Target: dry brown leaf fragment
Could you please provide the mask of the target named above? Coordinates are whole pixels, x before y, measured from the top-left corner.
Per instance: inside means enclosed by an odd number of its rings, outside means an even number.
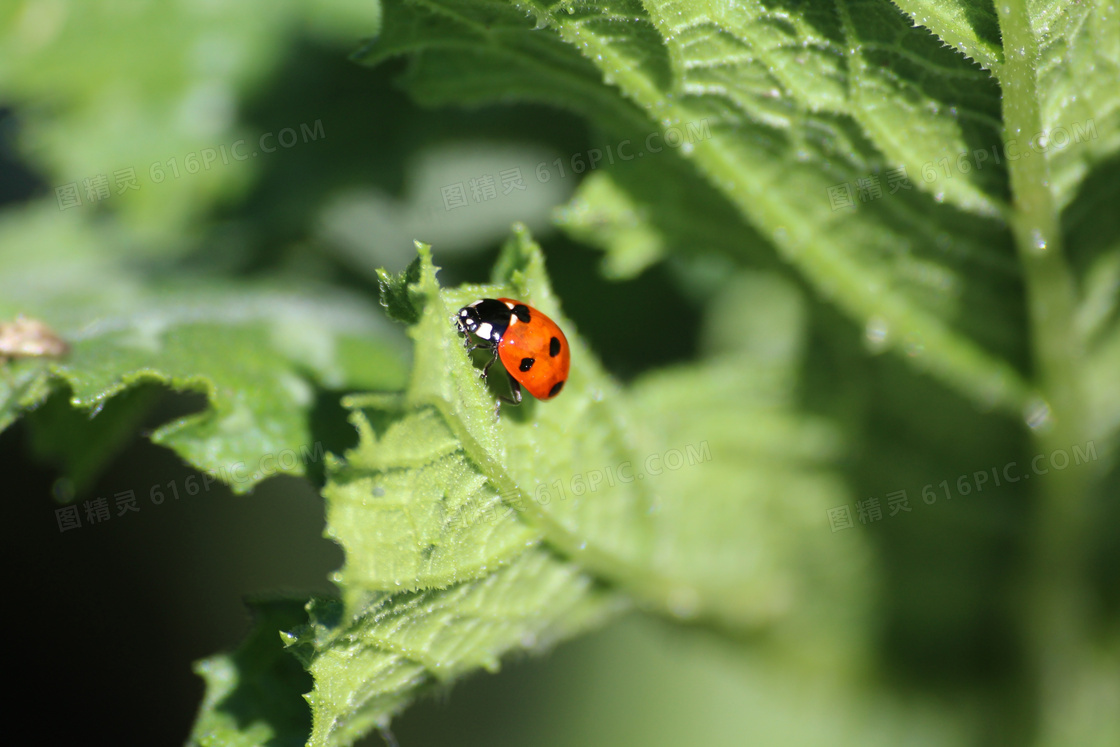
[[[0,323],[0,364],[11,358],[48,357],[59,357],[69,352],[69,345],[45,323],[36,319],[20,315],[13,321]]]

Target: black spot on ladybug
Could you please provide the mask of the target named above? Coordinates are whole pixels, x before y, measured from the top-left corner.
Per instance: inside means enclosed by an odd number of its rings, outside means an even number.
[[[549,397],[556,396],[561,390],[565,382],[563,380],[558,382],[550,389],[549,393]]]
[[[535,359],[527,357],[521,360],[519,368],[521,372],[526,372],[530,370],[535,363]]]
[[[560,353],[561,347],[561,343],[557,337],[552,337],[550,341],[549,350],[550,357],[556,357]]]
[[[523,304],[516,304],[511,311],[521,323],[529,323],[531,320],[530,308]]]

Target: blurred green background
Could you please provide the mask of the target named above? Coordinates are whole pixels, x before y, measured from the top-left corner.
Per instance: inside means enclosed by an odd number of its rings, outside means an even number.
[[[600,145],[599,135],[573,114],[514,104],[470,110],[418,108],[394,84],[404,63],[365,68],[346,59],[379,26],[376,5],[348,0],[219,3],[82,3],[8,2],[0,12],[0,212],[6,253],[64,252],[66,241],[105,241],[152,272],[254,278],[279,274],[323,280],[374,299],[377,267],[399,270],[414,256],[413,238],[432,243],[444,286],[484,280],[512,221],[525,221],[546,250],[549,272],[566,311],[612,374],[624,382],[654,368],[695,358],[711,283],[733,267],[719,254],[662,262],[623,282],[604,279],[599,254],[554,229],[551,216],[579,184],[575,175],[541,184],[529,176],[535,165]],[[744,642],[635,615],[540,659],[513,660],[497,675],[480,674],[414,706],[393,727],[401,745],[752,744],[1017,744],[1030,727],[1022,708],[1025,673],[1018,608],[1031,494],[1028,483],[985,485],[982,496],[927,505],[919,499],[922,486],[1028,461],[1035,453],[1020,425],[976,407],[892,357],[865,355],[862,331],[827,306],[809,300],[809,351],[799,395],[805,409],[840,421],[851,447],[843,467],[854,501],[907,489],[914,511],[833,534],[823,529],[819,542],[864,542],[873,550],[865,581],[874,598],[858,689],[820,681],[767,658],[765,645],[731,658]],[[244,497],[217,485],[202,495],[76,532],[58,533],[52,495],[66,491],[57,466],[35,455],[33,428],[22,422],[0,434],[0,465],[9,496],[4,549],[11,602],[4,632],[17,652],[10,714],[35,714],[40,743],[172,744],[185,740],[204,689],[189,663],[237,644],[249,625],[243,597],[273,591],[329,592],[328,574],[342,563],[341,550],[322,538],[323,501],[303,479],[275,478]],[[178,481],[193,472],[169,451],[129,435],[88,493],[104,496]],[[1120,507],[1103,499],[1091,567],[1095,623],[1107,630],[1120,612]],[[448,211],[442,187],[515,166],[525,174],[529,189]],[[203,399],[152,386],[138,432],[203,407]],[[342,449],[350,438],[335,399],[324,395],[318,412],[329,448]],[[1114,468],[1098,495],[1116,496],[1120,481]],[[132,169],[138,189],[119,188]]]

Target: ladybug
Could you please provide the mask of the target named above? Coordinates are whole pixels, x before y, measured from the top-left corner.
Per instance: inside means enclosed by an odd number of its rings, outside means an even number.
[[[565,336],[557,324],[543,313],[515,299],[503,298],[485,298],[473,302],[459,310],[457,318],[458,326],[469,342],[472,334],[480,341],[469,347],[468,352],[481,348],[491,350],[494,357],[483,367],[482,377],[486,376],[494,361],[500,358],[509,375],[512,399],[502,396],[503,400],[515,405],[522,401],[522,385],[537,399],[546,400],[558,395],[567,381],[570,363],[570,350]]]

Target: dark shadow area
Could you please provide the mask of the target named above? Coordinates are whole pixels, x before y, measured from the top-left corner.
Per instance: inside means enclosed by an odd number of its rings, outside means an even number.
[[[1116,248],[1120,231],[1120,177],[1120,154],[1096,165],[1081,184],[1075,197],[1063,211],[1061,223],[1065,230],[1063,236],[1064,250],[1070,258],[1077,276],[1083,280],[1094,261],[1098,260],[1106,251]],[[1072,143],[1068,147],[1078,147]]]
[[[851,362],[856,366],[836,377],[841,380],[862,379],[866,411],[862,438],[851,467],[853,528],[841,531],[864,533],[875,550],[874,569],[882,584],[878,637],[880,665],[891,687],[964,704],[984,697],[985,723],[1004,739],[1026,738],[1030,725],[1023,722],[1024,703],[1030,702],[1022,683],[1027,682],[1017,595],[1027,555],[1027,524],[1034,501],[1031,481],[1022,478],[1032,455],[1029,440],[1017,423],[997,413],[980,413],[974,405],[891,354]]]
[[[22,686],[11,691],[7,700],[11,712],[45,714],[44,698],[52,693],[61,698],[66,718],[36,718],[36,740],[46,745],[94,742],[144,744],[180,744],[193,718],[192,703],[199,703],[203,686],[190,672],[189,663],[201,650],[183,651],[176,635],[172,600],[179,591],[170,587],[149,552],[136,552],[135,533],[144,531],[144,516],[117,516],[113,493],[131,490],[148,499],[136,486],[148,487],[174,475],[173,456],[153,447],[128,450],[122,466],[93,487],[93,495],[109,500],[111,519],[93,525],[79,503],[81,527],[60,532],[51,493],[58,474],[39,466],[26,452],[27,429],[20,424],[0,435],[0,468],[8,481],[9,507],[3,544],[3,566],[9,569],[7,591],[27,614],[3,616],[4,637],[15,644],[15,669],[21,672]],[[164,463],[157,477],[148,473],[158,460]]]
[[[322,445],[324,453],[330,453],[340,457],[358,443],[358,433],[348,419],[349,411],[342,406],[341,402],[344,392],[329,390],[317,390],[315,397],[315,402],[310,412],[309,427],[312,443]],[[316,460],[308,460],[304,462],[307,479],[315,486],[322,486],[326,480],[326,459],[320,458]]]
[[[960,6],[972,29],[979,38],[998,48],[1002,48],[1002,38],[997,11],[994,5],[994,0],[977,0],[977,1]]]
[[[246,496],[235,496],[219,482],[209,481],[167,449],[153,445],[140,435],[176,416],[193,412],[205,403],[200,396],[179,396],[156,390],[157,400],[72,506],[78,521],[60,519],[54,496],[60,476],[31,452],[31,424],[21,422],[0,434],[0,468],[8,479],[9,508],[2,550],[11,594],[30,615],[6,615],[3,635],[16,644],[16,665],[25,684],[8,700],[15,713],[42,713],[45,693],[64,693],[67,717],[38,719],[41,743],[182,744],[202,699],[203,683],[191,670],[192,661],[234,648],[250,626],[244,597],[247,592],[331,593],[328,573],[342,564],[342,550],[322,537],[323,502],[304,479],[271,478]],[[99,417],[114,417],[109,405]]]
[[[21,123],[15,111],[0,102],[0,206],[5,206],[11,203],[28,201],[34,196],[45,191],[47,187],[45,181],[28,166],[16,149],[16,143],[19,136]]]
[[[149,433],[164,424],[205,410],[208,406],[206,395],[196,392],[172,392],[163,384],[146,383],[131,387],[109,399],[92,412],[72,407],[70,403],[72,393],[68,387],[58,388],[39,406],[25,416],[31,450],[41,462],[56,469],[61,475],[51,493],[61,502],[88,498],[90,490],[108,464],[130,444],[136,442],[138,432]]]

